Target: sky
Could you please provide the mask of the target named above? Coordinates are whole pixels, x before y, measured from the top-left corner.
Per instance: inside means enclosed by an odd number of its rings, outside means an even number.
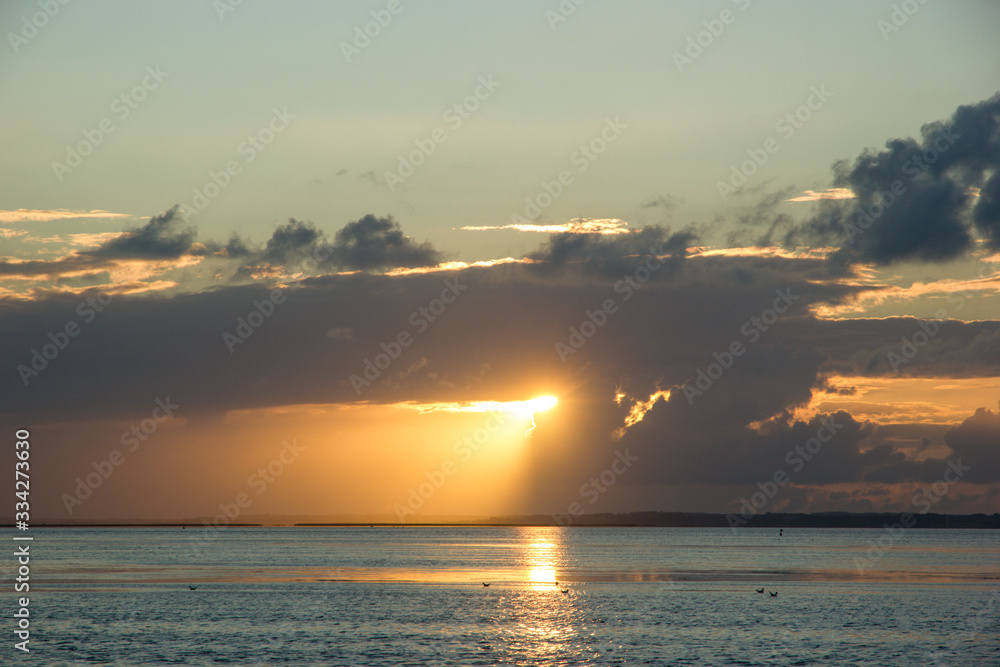
[[[1000,6],[993,2],[544,2],[286,2],[207,0],[162,3],[35,0],[0,5],[0,148],[0,422],[7,433],[30,431],[33,516],[59,521],[310,516],[419,521],[426,518],[542,514],[570,523],[582,513],[656,510],[728,513],[737,522],[756,513],[847,511],[994,513],[1000,506],[1000,168]]]

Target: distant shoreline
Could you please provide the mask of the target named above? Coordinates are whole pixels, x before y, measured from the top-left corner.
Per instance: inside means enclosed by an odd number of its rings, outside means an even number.
[[[730,515],[718,514],[663,512],[636,512],[620,514],[594,514],[571,518],[535,515],[461,519],[443,517],[419,522],[343,520],[339,521],[308,520],[311,517],[259,517],[258,521],[228,524],[228,527],[250,528],[259,527],[557,527],[562,525],[576,527],[658,527],[729,528]],[[738,528],[866,528],[881,529],[899,522],[901,513],[833,513],[801,514],[767,513],[748,518]],[[951,515],[927,513],[913,515],[914,528],[935,529],[1000,529],[1000,514]],[[78,523],[49,522],[41,521],[33,524],[32,528],[104,528],[151,527],[201,529],[210,524],[210,518],[196,518],[190,520],[165,522],[121,521]],[[3,521],[0,526],[13,528],[13,522]]]

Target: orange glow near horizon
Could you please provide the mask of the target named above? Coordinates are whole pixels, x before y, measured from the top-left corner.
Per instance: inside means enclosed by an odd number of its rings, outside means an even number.
[[[827,381],[829,389],[814,391],[809,403],[794,411],[796,419],[808,419],[817,414],[846,410],[859,420],[868,420],[885,424],[903,422],[909,423],[954,425],[960,423],[973,414],[977,408],[996,409],[1000,388],[1000,378],[909,377],[831,376]]]

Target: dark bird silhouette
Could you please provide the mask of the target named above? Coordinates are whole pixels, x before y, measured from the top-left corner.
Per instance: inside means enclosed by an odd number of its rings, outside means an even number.
[[[196,590],[197,588],[197,586],[193,586],[189,585],[189,589],[192,590]]]
[[[779,529],[779,537],[783,535],[783,529]]]
[[[564,594],[568,594],[569,590],[570,589],[563,589],[560,591]]]
[[[769,592],[770,596],[773,597],[777,597],[778,595],[778,593],[776,592]]]
[[[483,586],[485,587],[489,587],[490,585],[490,583],[485,583],[484,581]]]
[[[762,589],[755,589],[757,593],[763,594],[764,592],[764,588],[760,588]]]

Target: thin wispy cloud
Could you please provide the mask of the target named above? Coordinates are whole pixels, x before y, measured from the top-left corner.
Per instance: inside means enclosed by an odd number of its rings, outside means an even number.
[[[48,244],[63,244],[78,247],[94,247],[99,246],[122,236],[125,232],[96,232],[94,233],[77,233],[39,237],[31,236],[23,240],[27,243]],[[27,234],[27,231],[23,231],[22,234]]]
[[[619,219],[605,219],[575,218],[565,223],[557,224],[536,224],[518,223],[496,226],[463,226],[459,230],[468,231],[481,231],[512,230],[516,231],[552,234],[600,234],[605,235],[628,234],[635,230],[628,228],[628,223]]]
[[[0,210],[0,222],[5,223],[28,222],[45,222],[57,220],[78,219],[130,219],[140,217],[131,214],[119,213],[102,210],[93,210],[89,211],[61,209],[39,210],[17,209],[15,210]]]
[[[823,200],[833,200],[852,199],[856,196],[853,191],[848,188],[832,188],[818,191],[810,190],[805,190],[802,195],[784,200],[787,202],[811,202]]]

